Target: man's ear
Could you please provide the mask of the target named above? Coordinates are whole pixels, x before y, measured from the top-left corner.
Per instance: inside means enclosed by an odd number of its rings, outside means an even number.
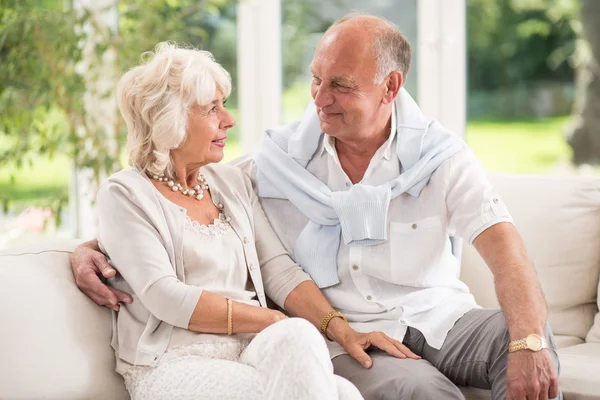
[[[401,72],[397,71],[392,71],[385,79],[385,89],[383,101],[386,104],[392,103],[398,94],[402,86],[403,82],[403,77]]]

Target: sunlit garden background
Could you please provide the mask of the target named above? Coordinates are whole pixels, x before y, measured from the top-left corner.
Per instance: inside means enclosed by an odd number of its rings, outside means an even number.
[[[234,115],[238,115],[236,84],[239,69],[236,46],[237,1],[228,0],[119,0],[113,27],[94,27],[94,18],[85,9],[65,0],[0,0],[0,248],[43,231],[55,235],[73,235],[71,205],[75,170],[86,169],[99,179],[127,164],[124,148],[125,130],[119,119],[90,118],[95,101],[110,105],[115,81],[121,73],[138,62],[140,53],[151,49],[158,41],[173,40],[211,51],[232,75],[234,90],[228,104]],[[595,31],[579,16],[583,0],[467,0],[467,128],[464,136],[487,170],[523,174],[597,174],[600,157],[599,133],[592,120],[600,115],[590,111],[590,102],[599,101],[591,96],[589,66],[595,63],[597,54],[587,40]],[[309,100],[310,76],[306,67],[318,38],[333,20],[320,10],[321,2],[316,0],[282,0],[283,97],[281,122],[287,122],[299,118]],[[244,153],[237,127],[230,134],[226,150],[228,161]],[[336,6],[349,11],[367,2],[335,0]],[[409,74],[407,88],[415,91],[414,77]]]

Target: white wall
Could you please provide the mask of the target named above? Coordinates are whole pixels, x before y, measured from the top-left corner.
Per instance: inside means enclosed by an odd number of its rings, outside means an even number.
[[[238,60],[238,80],[239,130],[241,134],[242,146],[245,152],[251,152],[260,139],[265,128],[276,126],[280,124],[282,86],[281,85],[282,68],[281,64],[281,21],[280,0],[240,0],[238,7],[238,40],[237,44]]]
[[[436,119],[454,132],[464,137],[466,120],[466,0],[419,0],[418,7],[418,42],[417,46],[418,56],[418,103],[425,114]]]

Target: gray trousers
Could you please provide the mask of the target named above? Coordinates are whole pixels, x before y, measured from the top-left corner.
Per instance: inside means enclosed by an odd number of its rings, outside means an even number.
[[[412,351],[422,357],[422,360],[398,359],[378,350],[370,351],[369,354],[373,361],[372,369],[365,369],[348,354],[340,355],[332,360],[335,373],[350,380],[360,391],[366,400],[433,399],[465,399],[456,385],[469,386],[485,389],[491,389],[493,400],[504,400],[506,396],[506,375],[509,335],[503,312],[493,309],[474,309],[459,319],[449,333],[441,349],[437,350],[429,346],[421,332],[413,328],[409,328],[403,342]],[[546,326],[546,335],[550,352],[558,372],[560,368],[554,340],[549,325]]]

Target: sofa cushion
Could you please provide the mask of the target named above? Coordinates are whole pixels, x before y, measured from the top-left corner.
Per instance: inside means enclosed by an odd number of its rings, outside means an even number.
[[[598,312],[595,317],[594,324],[592,328],[588,333],[586,340],[587,342],[600,343],[600,312]],[[600,283],[599,281],[598,290],[597,306],[600,311]]]
[[[586,343],[580,345],[564,348],[558,350],[559,357],[561,364],[560,387],[563,393],[565,400],[581,400],[600,399],[600,343]]]
[[[573,336],[585,339],[594,322],[594,317],[598,310],[597,296],[600,271],[600,178],[590,177],[545,177],[488,173],[489,179],[496,187],[506,203],[523,238],[528,251],[534,262],[547,300],[549,312],[548,318],[555,334]],[[463,263],[461,277],[470,288],[480,305],[487,307],[497,307],[492,274],[474,248],[467,245],[463,250]],[[594,330],[600,330],[600,317],[599,319]]]
[[[585,343],[581,338],[573,336],[557,335],[554,336],[555,345],[557,349],[574,346],[577,345]]]
[[[46,243],[37,243],[30,246],[0,253],[0,301],[4,306],[0,308],[0,357],[2,368],[0,375],[0,399],[31,399],[35,398],[56,399],[128,399],[121,377],[114,372],[115,361],[113,351],[110,346],[111,332],[111,315],[109,310],[96,305],[77,289],[70,268],[70,254],[79,241],[59,241]]]

